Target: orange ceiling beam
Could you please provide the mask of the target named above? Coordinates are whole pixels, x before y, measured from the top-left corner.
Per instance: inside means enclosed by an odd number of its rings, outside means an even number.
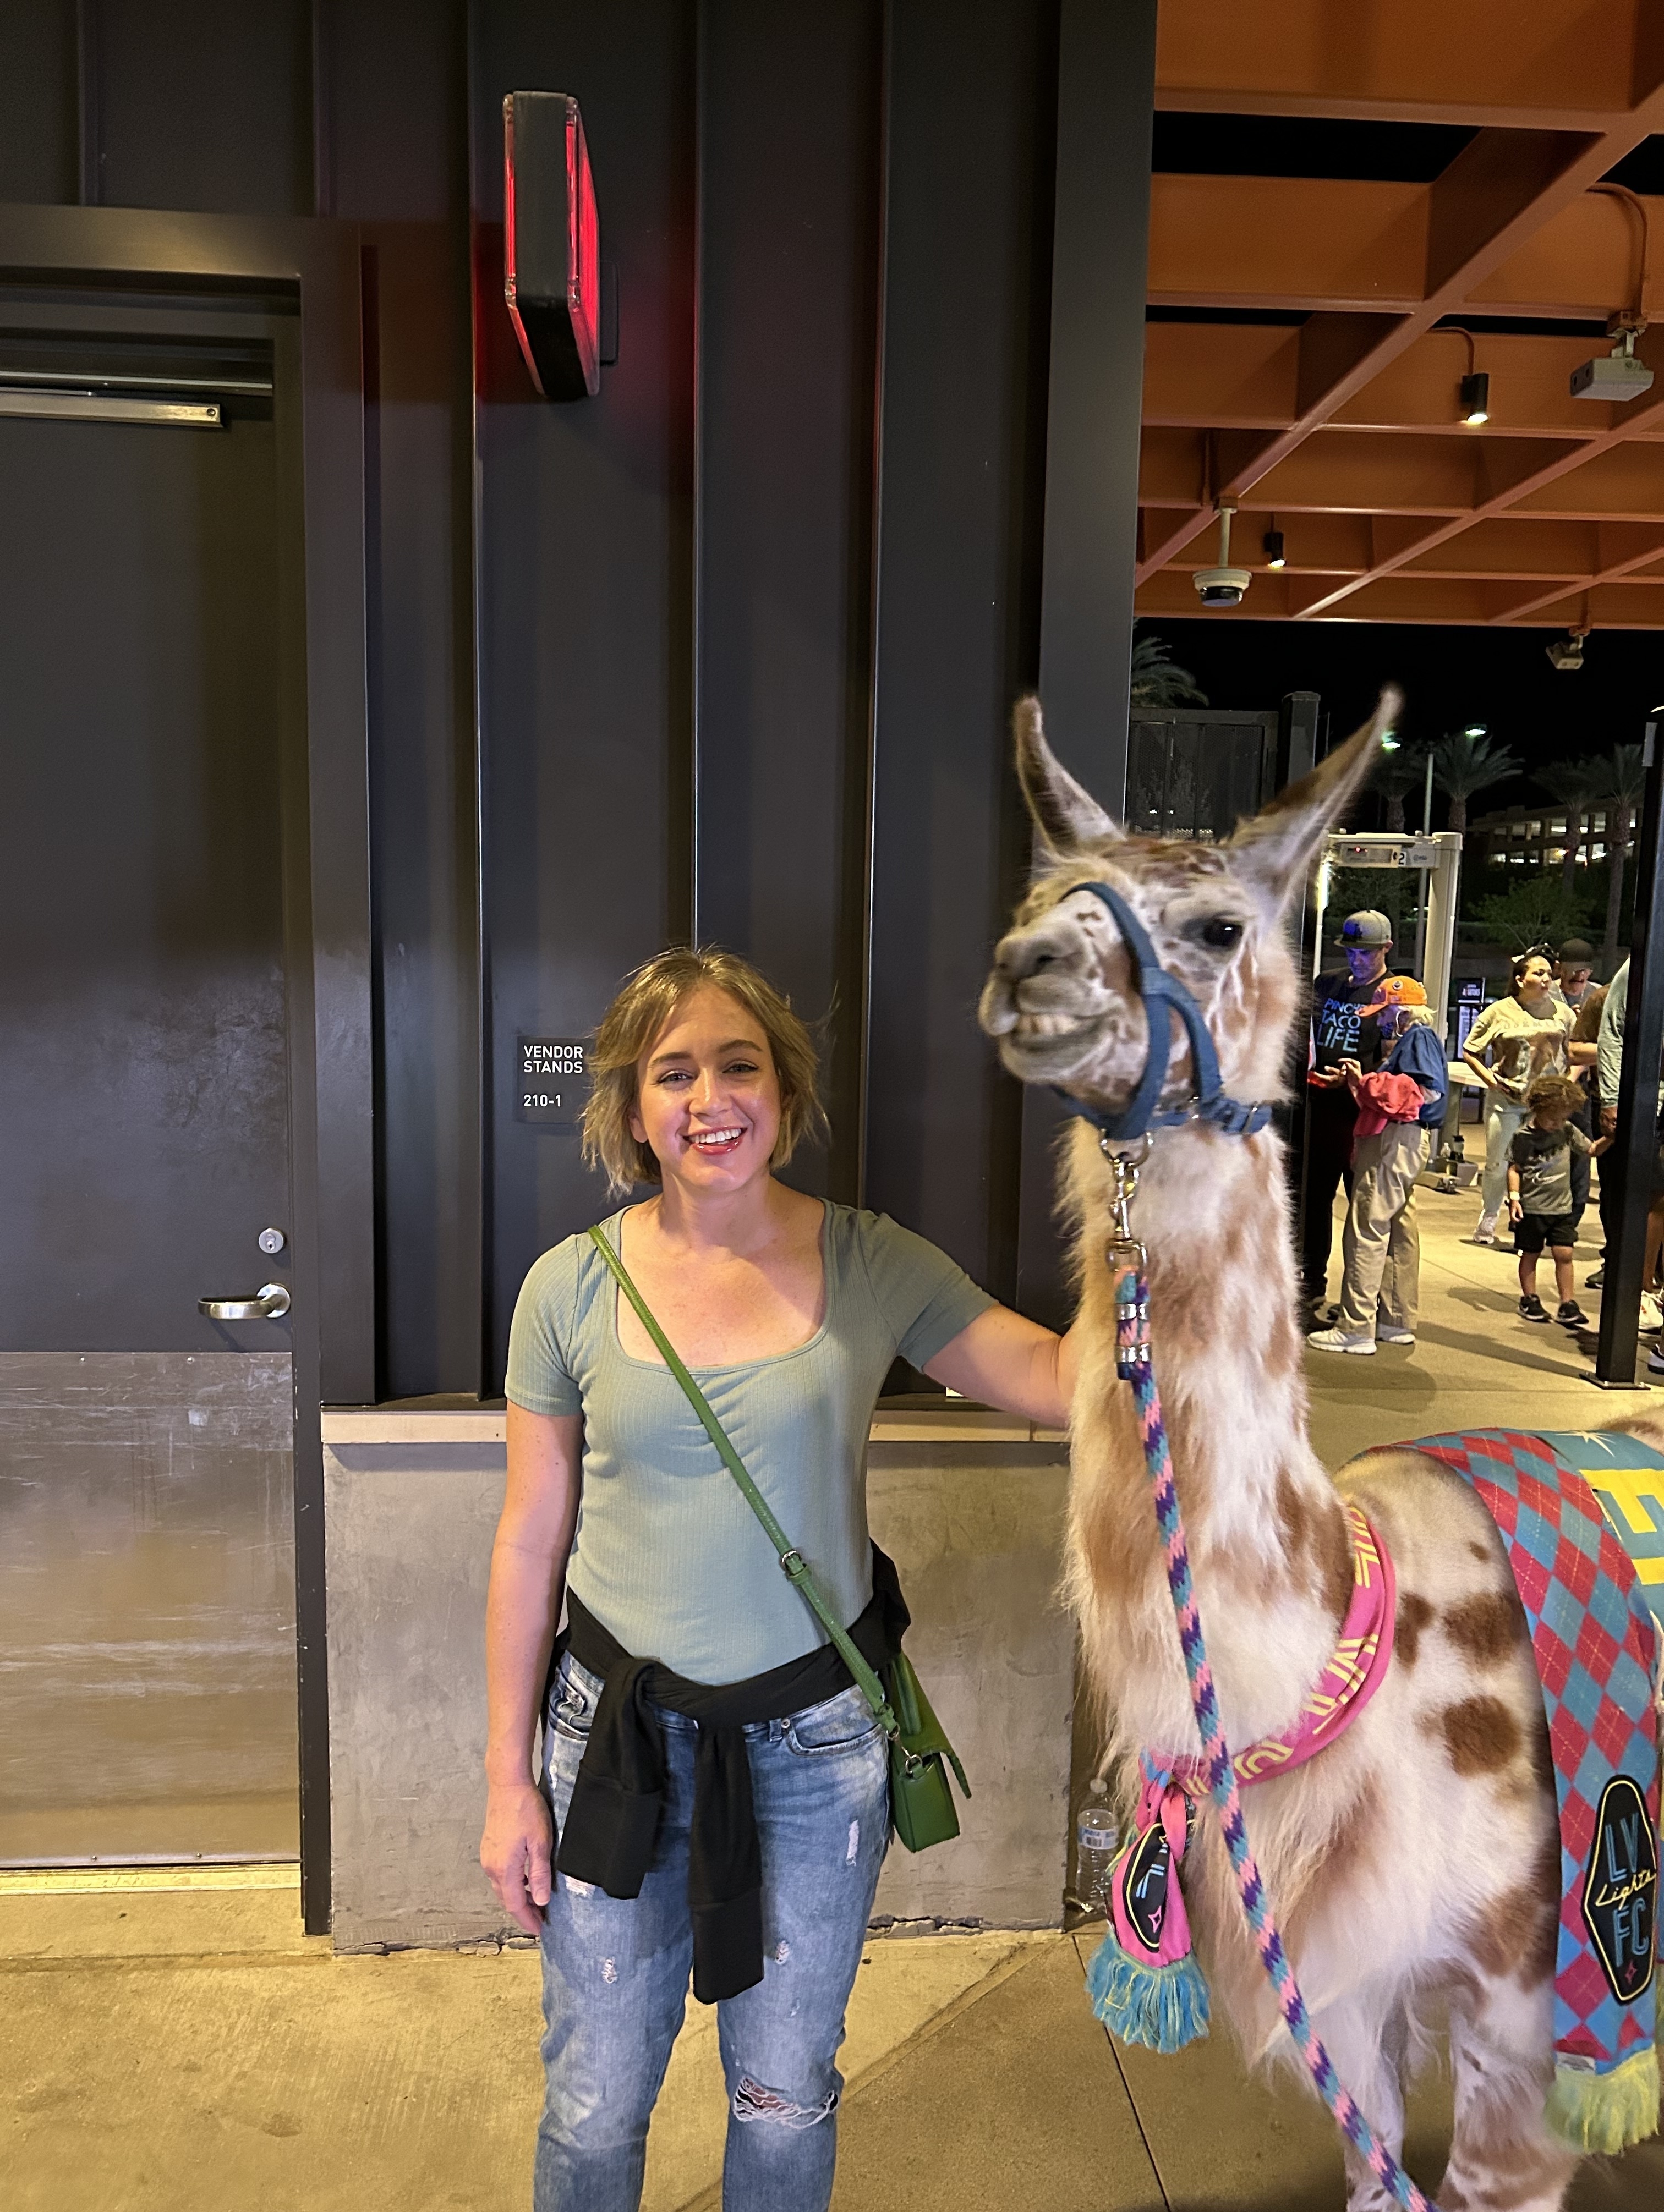
[[[1239,496],[1362,391],[1435,324],[1462,307],[1467,292],[1498,268],[1545,222],[1586,191],[1656,118],[1664,123],[1663,91],[1607,137],[1563,137],[1537,131],[1480,131],[1428,191],[1425,226],[1427,288],[1419,305],[1387,320],[1380,313],[1330,312],[1313,314],[1299,331],[1298,417],[1289,428],[1266,436],[1250,456],[1210,484],[1212,495]],[[1140,580],[1186,541],[1191,528],[1181,518],[1167,542],[1148,548]]]
[[[1298,418],[1286,429],[1266,435],[1248,458],[1215,475],[1200,512],[1222,495],[1239,498],[1315,430],[1326,424],[1437,323],[1463,309],[1466,294],[1487,278],[1545,223],[1580,197],[1655,123],[1664,127],[1664,92],[1655,92],[1607,137],[1555,138],[1545,133],[1481,131],[1432,186],[1427,229],[1429,289],[1418,307],[1388,319],[1378,314],[1335,312],[1313,314],[1299,331]],[[1181,517],[1166,541],[1149,545],[1137,580],[1152,573],[1188,540],[1192,526]]]
[[[1464,620],[1551,622],[1569,595],[1612,583],[1664,586],[1664,520],[1651,524],[1500,518],[1478,522],[1405,563],[1397,574],[1429,584],[1483,582],[1504,587],[1479,599],[1463,596]],[[1390,516],[1270,513],[1246,507],[1238,516],[1232,557],[1255,574],[1245,618],[1291,618],[1333,597],[1349,579],[1360,586],[1345,601],[1346,616],[1368,617],[1381,603],[1373,586],[1386,578],[1381,564],[1418,536],[1418,526]],[[1203,560],[1208,532],[1193,542],[1189,558],[1152,578],[1137,596],[1139,612],[1196,613],[1191,570]],[[1271,526],[1283,530],[1287,566],[1278,573],[1266,568],[1262,534]],[[1643,603],[1652,623],[1664,623],[1664,591]]]
[[[1664,396],[1653,403],[1637,402],[1618,412],[1629,419],[1581,447],[1565,447],[1529,474],[1492,493],[1470,517],[1433,525],[1423,538],[1377,564],[1374,578],[1404,567],[1482,517],[1508,512],[1519,515],[1580,517],[1598,522],[1612,519],[1664,520],[1664,447],[1637,434],[1664,425]],[[1302,619],[1330,613],[1361,586],[1347,580],[1301,611]]]
[[[1161,0],[1157,33],[1157,105],[1179,109],[1610,131],[1664,80],[1664,27],[1651,0],[1509,0],[1506,9],[1480,12],[1433,0]]]
[[[1158,173],[1152,179],[1148,285],[1149,303],[1162,307],[1316,311],[1408,312],[1425,297],[1431,190],[1414,184]]]
[[[1368,583],[1348,599],[1339,619],[1419,625],[1521,626],[1561,630],[1588,621],[1596,627],[1664,629],[1664,579],[1608,583],[1565,589],[1527,611],[1519,607],[1517,586],[1480,579],[1431,579],[1398,573]],[[1275,575],[1258,578],[1240,607],[1211,611],[1209,621],[1299,620],[1307,596],[1321,590],[1322,580]],[[1173,619],[1196,614],[1196,602],[1186,580],[1169,570],[1140,589],[1136,603],[1139,617]]]
[[[1209,539],[1220,499],[1238,503],[1240,556],[1253,566],[1258,511],[1275,509],[1288,541],[1289,568],[1257,580],[1246,618],[1560,621],[1569,599],[1661,623],[1655,532],[1664,514],[1664,325],[1642,348],[1660,378],[1661,404],[1612,408],[1570,400],[1565,380],[1591,343],[1476,333],[1473,364],[1491,375],[1491,422],[1468,427],[1454,420],[1466,341],[1433,327],[1466,314],[1595,320],[1637,302],[1664,199],[1646,207],[1592,187],[1645,137],[1664,130],[1664,6],[1660,0],[1517,0],[1484,25],[1443,0],[1162,0],[1158,33],[1157,105],[1172,109],[1467,124],[1477,135],[1431,185],[1158,175],[1152,198],[1150,298],[1156,306],[1302,313],[1301,327],[1150,325],[1139,584],[1191,612],[1187,574]]]
[[[1557,337],[1478,331],[1472,343],[1460,330],[1435,330],[1418,339],[1332,416],[1332,425],[1392,432],[1411,429],[1469,438],[1509,434],[1588,439],[1597,431],[1617,428],[1620,410],[1612,405],[1570,398],[1570,373],[1594,348],[1587,336]],[[1147,426],[1265,431],[1287,428],[1298,418],[1300,331],[1284,325],[1153,322],[1146,325],[1143,417]],[[1460,384],[1471,362],[1490,376],[1490,422],[1481,428],[1460,421]]]
[[[1158,307],[1414,314],[1471,259],[1463,232],[1484,222],[1479,190],[1466,200],[1444,187],[1464,157],[1433,185],[1160,173],[1152,179],[1149,300]],[[1442,313],[1468,303],[1490,314],[1600,319],[1636,299],[1639,235],[1636,213],[1618,197],[1586,192],[1548,215],[1488,270],[1473,270]],[[1651,247],[1664,248],[1664,198],[1645,203]],[[1496,148],[1503,191],[1510,149]]]
[[[1509,438],[1465,441],[1437,435],[1326,430],[1305,440],[1253,485],[1252,506],[1283,511],[1466,517],[1510,496],[1515,488],[1543,483],[1537,497],[1551,512],[1612,512],[1605,488],[1578,499],[1576,479],[1561,489],[1549,483],[1545,471],[1566,449],[1563,442]],[[1206,470],[1209,440],[1204,432],[1150,429],[1144,433],[1139,498],[1147,508],[1180,507]],[[1635,476],[1615,511],[1651,515],[1664,498],[1664,446],[1637,447],[1626,464]]]

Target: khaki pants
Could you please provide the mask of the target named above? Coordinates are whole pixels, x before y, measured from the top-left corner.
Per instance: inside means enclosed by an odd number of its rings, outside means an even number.
[[[1430,1131],[1417,1123],[1395,1123],[1358,1143],[1354,1158],[1352,1197],[1343,1234],[1344,1274],[1338,1328],[1349,1334],[1374,1336],[1378,1313],[1390,1327],[1410,1330],[1415,1328],[1418,1291],[1419,1240],[1414,1206],[1414,1182],[1428,1160]]]

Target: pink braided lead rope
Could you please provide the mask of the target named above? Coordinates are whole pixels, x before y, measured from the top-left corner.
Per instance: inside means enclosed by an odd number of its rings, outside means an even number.
[[[1259,1869],[1249,1847],[1232,1758],[1222,1732],[1215,1688],[1193,1591],[1187,1548],[1150,1352],[1147,1290],[1142,1249],[1127,1240],[1120,1253],[1137,1252],[1138,1265],[1118,1287],[1118,1374],[1132,1386],[1138,1411],[1144,1455],[1166,1552],[1167,1572],[1202,1748],[1208,1789],[1218,1814],[1243,1909],[1286,2025],[1320,2095],[1345,2137],[1405,2212],[1438,2212],[1374,2134],[1344,2085],[1315,2031],[1276,1926]],[[1125,1183],[1136,1183],[1136,1170],[1128,1164]],[[1116,1247],[1111,1247],[1112,1263],[1119,1263]]]

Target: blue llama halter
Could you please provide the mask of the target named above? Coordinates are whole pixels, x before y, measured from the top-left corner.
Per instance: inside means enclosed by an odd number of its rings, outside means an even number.
[[[1149,1035],[1146,1062],[1131,1098],[1116,1113],[1094,1107],[1058,1088],[1056,1093],[1070,1113],[1090,1122],[1105,1140],[1134,1139],[1155,1128],[1199,1121],[1232,1135],[1250,1136],[1266,1126],[1271,1116],[1270,1103],[1236,1101],[1224,1094],[1216,1054],[1200,1011],[1186,987],[1161,966],[1148,933],[1125,899],[1108,884],[1096,880],[1073,887],[1099,897],[1108,910],[1122,936],[1135,969],[1135,988],[1147,1007]],[[1195,1091],[1193,1099],[1182,1107],[1162,1109],[1159,1105],[1173,1046],[1169,1011],[1179,1017],[1189,1040]]]

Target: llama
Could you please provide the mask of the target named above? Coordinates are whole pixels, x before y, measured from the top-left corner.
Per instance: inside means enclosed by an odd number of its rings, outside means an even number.
[[[1441,2206],[1551,2212],[1577,2161],[1542,2120],[1549,2079],[1561,1858],[1548,1737],[1527,1623],[1496,1523],[1466,1481],[1412,1448],[1371,1451],[1331,1478],[1310,1447],[1283,1141],[1272,1127],[1244,1138],[1192,1122],[1156,1133],[1134,1205],[1133,1230],[1148,1249],[1151,1340],[1226,1740],[1237,1750],[1287,1726],[1332,1654],[1353,1583],[1345,1499],[1355,1500],[1385,1540],[1398,1574],[1396,1642],[1386,1680],[1346,1733],[1308,1764],[1253,1790],[1246,1810],[1253,1847],[1315,2023],[1343,2079],[1395,2157],[1403,2135],[1402,2075],[1432,2012],[1448,2014],[1456,2126]],[[1242,1101],[1279,1097],[1299,990],[1285,925],[1331,829],[1365,779],[1399,702],[1386,693],[1372,722],[1222,845],[1164,842],[1124,832],[1060,767],[1045,743],[1038,702],[1024,701],[1016,717],[1019,776],[1044,848],[1035,881],[997,951],[978,1014],[1012,1073],[1104,1107],[1119,1106],[1143,1069],[1150,1030],[1128,951],[1106,905],[1080,887],[1108,879],[1143,923],[1161,963],[1191,991],[1215,1042],[1226,1090]],[[1074,1229],[1085,1349],[1074,1406],[1067,1589],[1115,1754],[1198,1745],[1135,1419],[1116,1371],[1111,1172],[1094,1133],[1077,1120],[1066,1143],[1065,1202]],[[1183,1866],[1188,1914],[1211,1986],[1251,2060],[1287,2058],[1291,2050],[1240,1911],[1217,1826],[1204,1808]],[[1348,2148],[1350,2212],[1386,2212],[1393,2199]],[[1176,1024],[1167,1099],[1192,1088],[1188,1049]],[[1664,1448],[1664,1420],[1632,1429]]]

